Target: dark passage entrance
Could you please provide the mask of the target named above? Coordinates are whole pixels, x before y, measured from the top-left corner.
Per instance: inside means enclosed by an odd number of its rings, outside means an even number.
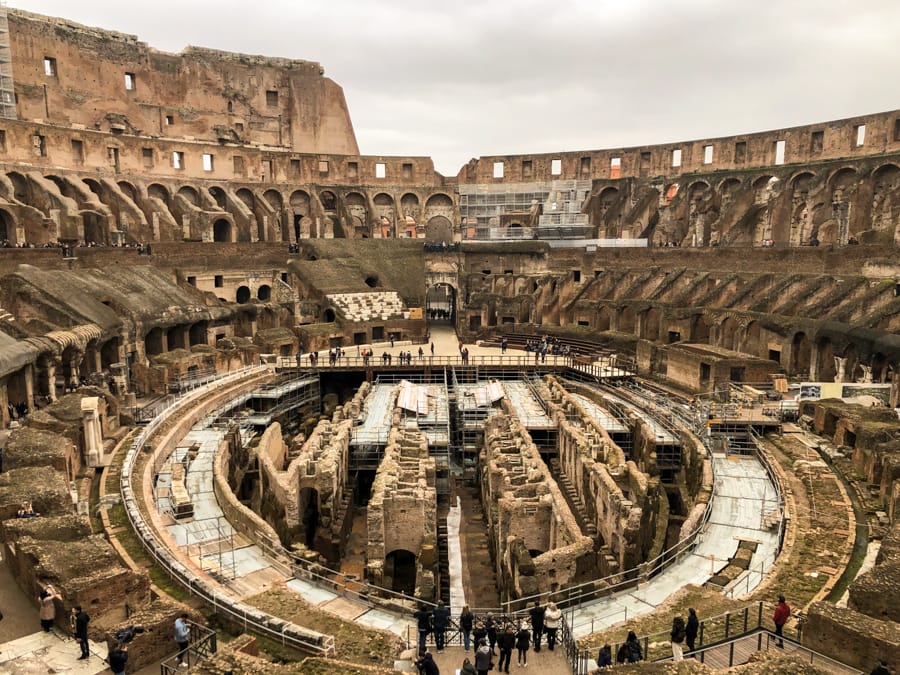
[[[413,595],[415,591],[416,577],[416,558],[414,554],[405,550],[399,549],[388,554],[385,560],[385,581],[390,581],[390,588],[397,592]]]

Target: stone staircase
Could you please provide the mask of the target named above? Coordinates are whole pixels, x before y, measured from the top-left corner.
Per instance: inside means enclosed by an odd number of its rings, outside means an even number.
[[[558,485],[565,496],[568,503],[583,533],[595,539],[597,535],[597,529],[593,521],[589,516],[586,510],[585,505],[580,495],[571,483],[566,475],[561,469],[558,458],[551,458],[550,463],[551,471],[557,481]]]
[[[410,314],[396,291],[381,291],[383,292],[359,293],[342,293],[330,294],[325,296],[347,320],[357,322],[399,319],[408,319]]]

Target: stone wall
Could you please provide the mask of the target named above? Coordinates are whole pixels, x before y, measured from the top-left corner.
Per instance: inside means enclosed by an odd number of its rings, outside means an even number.
[[[555,591],[596,577],[597,561],[593,540],[582,533],[575,517],[526,430],[515,417],[511,406],[504,401],[504,412],[487,419],[484,448],[479,455],[478,467],[482,498],[502,601]]]
[[[358,414],[371,385],[365,383],[347,404],[336,409],[330,421],[321,421],[313,430],[308,439],[297,437],[290,446],[283,440],[280,423],[272,423],[254,446],[244,449],[236,437],[230,438],[228,476],[232,491],[244,494],[252,509],[277,533],[283,545],[301,552],[313,550],[332,563],[340,560],[346,535],[351,522],[352,486],[349,482],[348,458],[352,421]],[[245,482],[258,471],[258,477]]]
[[[392,571],[387,561],[390,554],[400,551],[412,553],[415,557],[416,575],[415,596],[421,600],[435,601],[438,583],[436,473],[435,459],[429,455],[428,440],[424,433],[415,428],[400,427],[400,411],[396,410],[385,450],[373,483],[367,509],[367,529],[368,537],[366,573],[372,584],[390,588],[394,586]]]
[[[802,639],[804,646],[868,673],[883,659],[887,661],[889,669],[893,672],[900,666],[900,634],[895,623],[872,618],[848,608],[840,608],[826,602],[817,602],[810,605]]]
[[[557,428],[560,468],[584,504],[585,516],[590,520],[599,536],[599,571],[601,576],[610,576],[635,568],[641,563],[661,552],[664,544],[665,527],[657,528],[660,508],[660,487],[658,477],[649,477],[641,472],[634,462],[626,461],[623,451],[613,443],[605,429],[569,394],[555,378],[547,376],[548,389],[544,398],[549,401],[550,410]]]

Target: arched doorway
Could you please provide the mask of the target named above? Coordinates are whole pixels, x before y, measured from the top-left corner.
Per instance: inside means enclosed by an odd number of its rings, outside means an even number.
[[[441,243],[445,242],[449,244],[453,242],[453,230],[452,225],[449,219],[443,216],[435,216],[428,221],[425,228],[426,240],[428,242]]]
[[[246,286],[240,286],[236,292],[236,299],[237,303],[243,304],[249,302],[251,295],[250,289]]]
[[[394,591],[412,596],[415,592],[416,580],[416,556],[412,552],[402,549],[398,549],[389,553],[385,558],[384,573],[385,585]]]
[[[792,341],[790,374],[808,376],[810,370],[812,346],[810,340],[804,332],[799,332],[794,335]]]
[[[426,294],[426,317],[429,322],[438,324],[455,325],[456,313],[456,289],[448,283],[440,283],[434,285],[429,288]]]
[[[271,286],[264,284],[259,287],[257,294],[258,299],[265,302],[269,301],[271,297]]]
[[[0,210],[0,246],[6,247],[15,244],[14,237],[15,230],[14,221],[11,215],[4,210]]]
[[[232,242],[232,234],[231,225],[226,219],[220,219],[215,221],[213,228],[213,238],[214,242]]]

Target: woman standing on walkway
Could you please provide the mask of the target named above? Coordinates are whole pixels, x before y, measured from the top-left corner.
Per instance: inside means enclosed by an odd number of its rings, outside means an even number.
[[[468,652],[470,648],[470,637],[473,629],[474,615],[470,610],[468,605],[465,605],[462,609],[459,620],[460,628],[463,639],[464,651]]]
[[[517,662],[519,666],[527,666],[527,654],[530,646],[531,638],[531,633],[527,622],[523,622],[520,627],[516,635]]]
[[[48,584],[39,594],[39,614],[41,626],[44,632],[50,632],[55,620],[55,600],[56,596],[55,591],[52,586]]]
[[[558,626],[562,614],[554,602],[550,602],[546,609],[544,617],[544,629],[547,636],[547,644],[550,651],[554,650],[556,642]]]

